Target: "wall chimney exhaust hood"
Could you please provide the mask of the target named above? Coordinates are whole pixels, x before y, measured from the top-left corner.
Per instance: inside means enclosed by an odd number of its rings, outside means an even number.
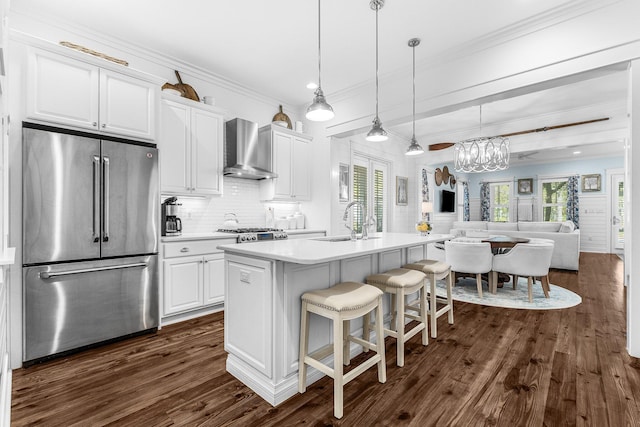
[[[258,136],[258,124],[241,118],[235,118],[225,123],[226,130],[225,145],[225,167],[223,171],[224,176],[233,176],[233,177],[258,180],[261,179],[276,178],[278,176],[271,171],[272,165],[272,142],[269,140],[259,141]]]

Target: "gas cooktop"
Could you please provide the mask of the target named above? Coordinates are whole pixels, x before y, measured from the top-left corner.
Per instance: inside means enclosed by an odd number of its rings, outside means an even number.
[[[246,228],[226,229],[222,228],[217,230],[218,232],[237,233],[235,234],[246,233],[270,232],[282,232],[283,230],[281,229],[261,227],[255,227],[251,228]]]
[[[287,234],[283,229],[268,228],[248,228],[226,229],[218,229],[217,232],[232,233],[237,234],[237,243],[247,243],[268,240],[283,240],[288,238]]]

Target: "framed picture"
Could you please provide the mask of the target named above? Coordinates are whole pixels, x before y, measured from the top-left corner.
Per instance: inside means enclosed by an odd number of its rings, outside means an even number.
[[[347,202],[349,199],[349,165],[341,163],[339,165],[339,202]]]
[[[601,174],[590,174],[586,175],[581,175],[582,181],[582,192],[590,192],[601,191]]]
[[[404,177],[396,176],[396,205],[408,205],[408,177]]]
[[[532,194],[533,184],[533,180],[532,178],[528,178],[526,179],[518,179],[517,183],[518,185],[518,194]]]

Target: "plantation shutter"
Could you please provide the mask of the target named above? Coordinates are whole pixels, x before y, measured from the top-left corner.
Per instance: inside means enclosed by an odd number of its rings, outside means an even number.
[[[360,165],[353,165],[353,201],[359,202],[364,206],[368,206],[368,168]],[[353,214],[353,223],[352,225],[357,233],[362,233],[363,212],[360,206],[357,205],[352,208]]]
[[[385,187],[384,183],[384,179],[385,179],[383,170],[376,169],[374,172],[374,198],[373,202],[374,204],[373,208],[376,220],[376,232],[382,232],[383,230],[384,219],[385,215],[384,192]]]

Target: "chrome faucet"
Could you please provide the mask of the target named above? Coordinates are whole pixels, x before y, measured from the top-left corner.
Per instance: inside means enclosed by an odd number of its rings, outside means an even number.
[[[361,202],[353,201],[346,205],[343,216],[343,220],[345,223],[345,227],[350,230],[351,240],[357,240],[357,236],[355,228],[351,226],[347,223],[349,211],[350,208],[355,205],[359,205],[362,210],[362,218],[361,227],[363,231],[362,234],[362,239],[368,239],[367,228],[365,223],[366,213],[365,207]]]

